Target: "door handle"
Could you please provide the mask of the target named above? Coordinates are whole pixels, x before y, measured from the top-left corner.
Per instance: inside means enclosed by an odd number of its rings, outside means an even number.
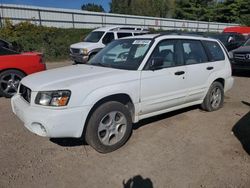
[[[213,70],[215,68],[213,67],[207,67],[207,70]]]
[[[177,76],[182,75],[186,73],[183,71],[178,71],[174,73],[176,74],[174,75],[179,75]]]

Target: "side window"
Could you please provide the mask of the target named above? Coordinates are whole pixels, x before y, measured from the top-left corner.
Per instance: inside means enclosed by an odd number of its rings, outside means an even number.
[[[102,43],[106,45],[107,44],[111,42],[113,39],[114,41],[114,33],[110,33],[112,32],[108,33],[105,33],[107,34],[103,37],[102,42]]]
[[[176,66],[181,65],[181,62],[178,62],[177,59],[176,48],[177,50],[177,40],[164,40],[166,41],[161,41],[155,48],[153,52],[149,61],[149,62],[153,60],[153,59],[162,61],[163,62],[161,68],[173,67]]]
[[[182,40],[182,44],[184,60],[185,64],[189,65],[192,64],[196,64],[208,62],[208,59],[204,49],[200,41],[196,40]]]
[[[4,47],[0,47],[0,56],[3,55],[7,55],[18,54],[18,53],[12,50],[8,49]]]
[[[222,49],[221,48],[217,42],[209,41],[204,41],[204,43],[207,48],[209,52],[211,57],[210,61],[220,61],[225,60],[225,56]]]
[[[132,36],[132,33],[117,33],[117,37],[120,38],[131,36]]]

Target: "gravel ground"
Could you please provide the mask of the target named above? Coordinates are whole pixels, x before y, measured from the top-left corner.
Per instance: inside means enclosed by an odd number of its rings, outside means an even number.
[[[0,187],[51,187],[114,188],[131,187],[127,185],[133,182],[133,188],[142,187],[156,188],[161,187],[219,187],[250,187],[250,88],[250,76],[238,74],[235,78],[234,88],[226,94],[224,107],[220,110],[212,113],[203,112],[197,107],[193,107],[144,120],[134,126],[133,134],[127,144],[117,151],[107,154],[99,154],[80,140],[74,139],[50,139],[37,136],[25,129],[22,122],[12,113],[9,99],[0,98]],[[71,64],[68,62],[48,64],[48,68],[53,68]]]

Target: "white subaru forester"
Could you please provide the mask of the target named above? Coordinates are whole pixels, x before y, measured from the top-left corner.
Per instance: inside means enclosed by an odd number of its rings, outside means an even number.
[[[11,99],[13,112],[23,121],[26,128],[38,135],[48,137],[84,137],[88,144],[98,151],[104,153],[110,152],[119,148],[127,141],[132,131],[132,125],[142,119],[193,105],[201,104],[202,108],[207,111],[215,111],[222,107],[224,98],[224,92],[228,91],[233,85],[233,79],[231,75],[231,67],[227,52],[222,44],[216,40],[207,38],[181,35],[169,35],[153,34],[126,38],[114,41],[98,53],[88,64],[76,65],[50,70],[25,77],[20,84],[18,93]]]

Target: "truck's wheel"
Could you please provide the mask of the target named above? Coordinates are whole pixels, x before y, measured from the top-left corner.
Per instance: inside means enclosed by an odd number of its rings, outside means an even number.
[[[9,98],[13,96],[17,91],[19,83],[24,76],[25,76],[22,72],[15,70],[7,70],[0,73],[0,96],[3,96]]]
[[[210,87],[206,96],[201,106],[203,110],[209,111],[209,112],[218,110],[219,109],[222,107],[224,100],[224,90],[222,84],[219,82],[214,82]]]
[[[132,131],[132,121],[130,113],[128,109],[122,104],[118,102],[112,101],[103,104],[96,109],[92,114],[88,122],[86,130],[85,138],[87,143],[99,152],[104,153],[111,152],[119,148],[126,143]]]

